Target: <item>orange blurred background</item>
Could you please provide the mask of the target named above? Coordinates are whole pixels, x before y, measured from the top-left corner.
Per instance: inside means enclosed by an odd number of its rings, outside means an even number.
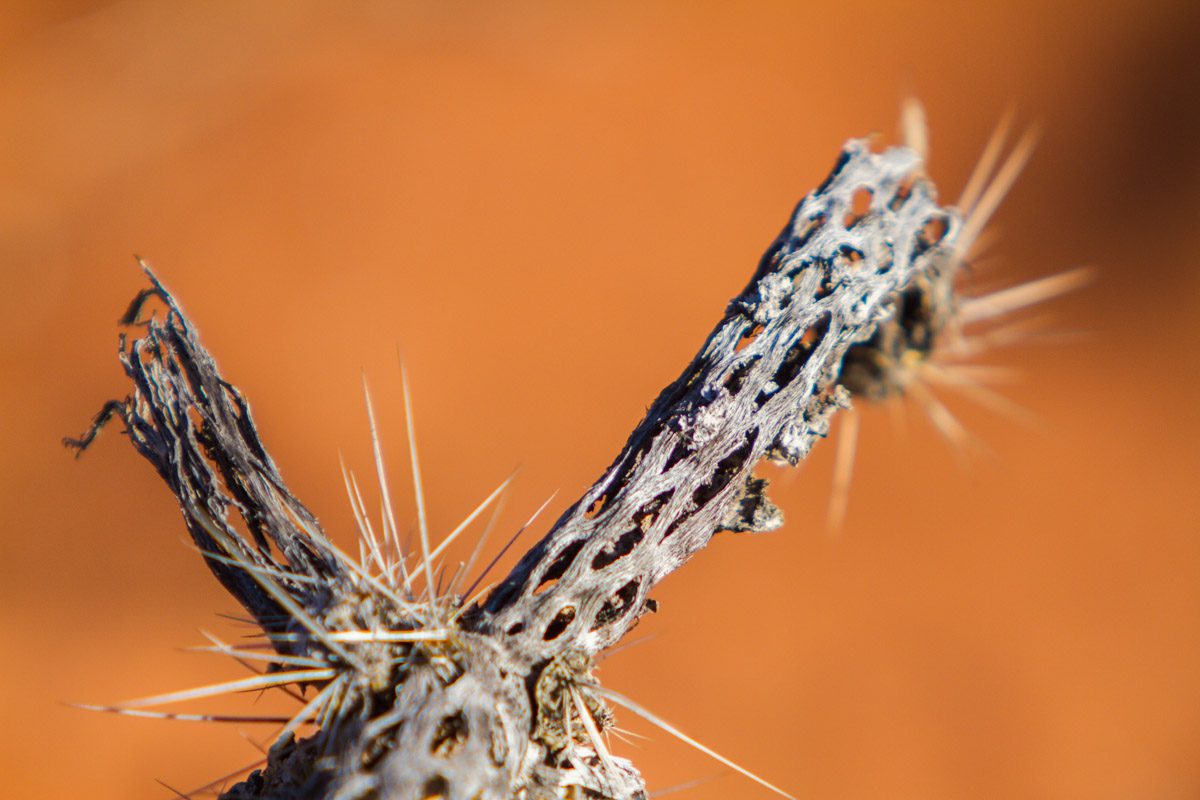
[[[527,545],[607,466],[649,401],[687,363],[799,198],[824,178],[844,138],[894,129],[901,96],[915,91],[929,109],[933,176],[952,201],[1005,107],[1045,126],[1039,150],[997,218],[1004,283],[1091,263],[1100,268],[1095,284],[1054,304],[1056,329],[1087,332],[1066,345],[1021,347],[996,355],[1025,377],[1003,391],[1047,423],[1031,429],[968,403],[946,400],[992,454],[961,463],[917,412],[900,433],[883,410],[866,414],[846,527],[837,540],[823,534],[833,446],[821,446],[801,470],[767,470],[789,524],[775,534],[721,538],[655,592],[662,609],[635,633],[659,635],[604,662],[601,679],[799,798],[1180,798],[1200,795],[1200,285],[1199,6],[1193,2],[832,3],[186,3],[8,2],[0,12],[0,393],[3,415],[0,751],[5,796],[163,798],[194,788],[257,758],[262,729],[126,718],[78,710],[59,701],[106,703],[242,676],[236,663],[180,649],[244,632],[214,614],[238,611],[188,546],[174,499],[113,426],[78,463],[58,442],[80,432],[105,399],[126,394],[114,322],[144,282],[130,255],[145,255],[190,314],[226,375],[250,396],[263,436],[291,485],[347,548],[353,541],[337,453],[363,477],[372,470],[359,370],[371,379],[400,515],[412,518],[396,347],[408,361],[432,528],[443,535],[519,464],[524,466],[487,556],[555,489],[560,492]],[[621,724],[654,740],[617,750],[634,758],[654,790],[720,774],[679,797],[768,797],[768,793],[620,711]],[[241,696],[179,710],[246,711],[276,703]]]

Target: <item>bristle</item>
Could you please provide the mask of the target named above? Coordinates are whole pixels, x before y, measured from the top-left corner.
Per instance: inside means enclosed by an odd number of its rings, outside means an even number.
[[[513,478],[512,476],[506,480],[472,511],[462,523],[458,526],[434,549],[428,558],[436,559],[449,544],[468,526],[502,493],[506,490]]]
[[[1004,113],[989,139],[966,184],[957,204],[963,212],[969,214],[977,201],[999,157],[1010,131],[1015,114],[1015,108],[1010,106]]]
[[[152,711],[114,706],[105,706],[85,704],[66,704],[81,709],[99,711],[127,716],[178,721],[241,724],[283,724],[289,721],[289,717],[241,715],[192,714]]]
[[[483,571],[480,575],[464,593],[466,595],[470,595],[477,585],[481,582],[500,559],[520,536],[536,519],[540,514],[549,504],[557,494],[557,491],[539,507],[525,524],[521,526],[496,556]]]
[[[512,484],[512,480],[516,477],[517,471],[515,471],[505,483],[505,490],[500,497],[486,527],[478,539],[464,568],[460,574],[463,579],[470,574],[486,541],[497,523],[506,501]],[[448,590],[451,594],[456,593],[458,581],[457,577],[451,584]]]
[[[962,258],[969,254],[976,239],[1017,178],[1032,154],[1039,135],[1037,128],[1030,128],[1020,139],[981,196],[978,202],[970,210],[955,245],[955,250]]]
[[[657,637],[660,633],[654,632],[609,649],[598,656],[594,661],[598,664],[618,653],[651,640]]]
[[[253,677],[215,684],[128,701],[120,704],[119,708],[129,709],[183,702],[200,698],[277,686],[286,684],[311,682],[327,680],[336,677],[337,669],[321,668],[264,674]]]
[[[367,554],[376,563],[381,572],[387,572],[387,566],[379,549],[379,545],[364,513],[360,513],[359,503],[362,499],[356,497],[357,493],[356,487],[352,482],[352,473],[347,470],[343,457],[339,450],[339,461],[346,489],[359,534],[360,561],[365,568],[367,561]]]
[[[331,721],[335,719],[342,719],[340,708],[351,682],[351,675],[343,674],[327,687],[328,694],[321,704],[313,721],[317,729],[330,729]],[[279,736],[283,737],[289,732],[285,729]]]
[[[412,404],[405,365],[402,360],[400,366],[408,437],[415,495],[417,507],[418,523],[426,583],[430,602],[437,601],[430,552],[429,539],[424,500],[415,433]]]
[[[403,590],[410,600],[413,599],[411,584],[413,575],[408,569],[408,541],[402,546],[399,539],[398,532],[391,524],[387,518],[387,508],[381,499],[380,505],[381,523],[385,545],[385,552],[390,553],[391,568],[389,572],[389,583]]]
[[[355,562],[347,556],[331,542],[325,544],[333,554],[343,560],[354,574],[373,589],[386,597],[394,603],[396,608],[411,614],[417,606],[413,603],[399,596],[381,580],[368,572],[365,566]]]
[[[312,585],[323,585],[322,581],[314,577],[299,574],[277,567],[272,567],[251,563],[238,558],[226,556],[222,554],[185,543],[192,549],[201,554],[206,558],[234,566],[254,574],[268,576],[291,582]]]
[[[970,260],[963,262],[961,266],[973,279],[991,274],[1000,271],[1005,261],[1004,255],[991,252],[1002,239],[1002,226],[994,223],[980,231],[971,246]]]
[[[209,633],[201,631],[204,636],[214,643],[211,647],[192,647],[187,649],[192,652],[204,652],[215,653],[239,659],[261,660],[276,663],[318,668],[327,666],[324,662],[318,659],[263,651],[264,652],[237,649],[221,641],[216,637]]]
[[[212,791],[222,786],[228,781],[240,775],[246,774],[265,765],[269,759],[265,757],[233,771],[187,793],[180,792],[160,780],[158,782],[181,797],[186,798]]]
[[[241,731],[239,732],[243,739],[262,754],[266,757],[268,754],[268,748],[264,746],[261,742],[253,738],[245,731]]]
[[[184,800],[192,800],[189,794],[185,794],[179,790],[178,790],[162,781],[156,778],[156,782],[165,788]]]
[[[328,635],[334,641],[350,643],[439,641],[447,639],[450,633],[448,629],[438,628],[407,631],[339,631]]]
[[[325,705],[348,679],[349,677],[346,673],[342,673],[327,685],[295,715],[291,718],[277,736],[277,740],[287,739],[288,735],[321,711],[325,709]]]
[[[928,382],[941,384],[962,394],[982,406],[1012,421],[1032,427],[1045,428],[1044,422],[1033,413],[999,393],[991,390],[978,381],[961,372],[961,368],[956,366],[944,367],[929,363],[922,366],[922,372]]]
[[[468,598],[463,602],[459,608],[450,618],[447,622],[448,625],[454,625],[461,615],[471,608],[477,600],[478,600],[496,584],[493,583],[487,584],[474,595],[463,595]]]
[[[1051,320],[1048,314],[1011,322],[960,337],[953,345],[951,356],[956,359],[970,358],[988,352],[1015,345],[1038,340]]]
[[[901,128],[904,144],[916,152],[927,165],[929,154],[929,136],[926,112],[922,103],[915,96],[909,95],[902,100],[901,121]]]
[[[589,739],[603,766],[606,774],[610,776],[615,776],[619,773],[601,736],[598,728],[586,704],[580,696],[578,686],[569,686],[569,694],[571,699],[588,735]],[[564,719],[570,719],[569,711],[564,710]]]
[[[565,752],[569,760],[575,764],[575,737],[573,727],[573,715],[566,706],[567,698],[562,695],[563,708],[557,710],[561,715],[564,734],[564,738],[566,742]]]
[[[793,796],[783,791],[777,787],[690,737],[646,708],[611,690],[595,686],[588,686],[592,691],[624,707],[698,750],[783,797],[796,800]]]
[[[1094,271],[1085,266],[1030,281],[964,301],[961,305],[959,317],[963,325],[997,317],[1039,304],[1073,291],[1089,283],[1094,276]]]
[[[386,478],[380,441],[368,385],[364,373],[363,378],[363,388],[368,414],[373,450],[382,499],[385,526],[389,526],[392,534],[394,547],[397,554],[397,562],[403,582],[403,587],[406,593],[411,593],[411,580],[404,563],[404,551],[399,541],[395,517],[390,498],[390,492]]]
[[[966,453],[969,446],[978,443],[952,413],[922,381],[911,381],[910,387],[915,398],[935,427],[952,446],[952,451],[962,464],[966,465]]]

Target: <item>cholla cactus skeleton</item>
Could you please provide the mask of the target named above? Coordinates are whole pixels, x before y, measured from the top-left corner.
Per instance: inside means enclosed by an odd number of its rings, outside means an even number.
[[[849,141],[827,180],[803,200],[690,365],[661,393],[611,466],[483,601],[439,594],[422,518],[420,564],[405,562],[389,506],[377,538],[353,482],[347,484],[361,529],[361,558],[345,556],[326,538],[314,517],[291,495],[258,437],[243,395],[221,378],[187,318],[153,275],[122,321],[132,325],[151,296],[166,304],[165,318],[151,318],[142,337],[121,346],[121,362],[136,388],[128,399],[108,403],[76,446],[85,447],[108,418],[119,414],[136,449],[153,464],[181,503],[188,529],[213,572],[268,635],[274,652],[253,654],[220,645],[222,652],[267,658],[273,669],[236,687],[296,684],[317,690],[272,747],[268,764],[224,795],[233,798],[644,798],[644,783],[632,764],[607,752],[600,734],[613,720],[604,700],[615,698],[589,674],[599,653],[614,644],[654,605],[650,591],[721,531],[766,531],[783,523],[752,469],[764,458],[795,465],[828,430],[831,416],[855,394],[888,393],[881,355],[912,351],[925,356],[961,308],[954,281],[975,229],[955,209],[941,207],[917,152],[900,146],[874,154],[865,140]],[[302,723],[316,723],[316,733],[300,741],[293,734]],[[186,692],[146,699],[148,705],[200,695]],[[245,533],[237,532],[231,510],[243,520]]]

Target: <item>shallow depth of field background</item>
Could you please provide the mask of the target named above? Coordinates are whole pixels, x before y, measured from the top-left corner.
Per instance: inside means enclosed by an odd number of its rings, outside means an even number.
[[[1053,328],[1084,335],[995,354],[1024,378],[1002,390],[1045,422],[1029,428],[966,402],[948,401],[991,455],[972,454],[966,468],[917,411],[900,431],[884,409],[866,415],[847,523],[836,541],[822,532],[834,447],[823,444],[801,470],[766,470],[789,524],[776,534],[721,538],[654,592],[662,609],[635,632],[659,635],[604,662],[601,679],[800,798],[1186,798],[1200,794],[1200,377],[1198,14],[1194,2],[1016,2],[988,11],[956,3],[560,4],[131,2],[7,2],[0,14],[0,543],[0,763],[6,797],[169,798],[155,778],[186,792],[255,759],[266,730],[124,718],[72,709],[59,701],[109,703],[243,675],[238,665],[181,648],[246,633],[214,614],[238,611],[191,550],[173,498],[113,425],[78,463],[58,443],[127,386],[116,360],[117,318],[143,283],[131,254],[146,256],[191,315],[228,378],[243,389],[286,479],[345,547],[353,541],[337,453],[362,477],[372,471],[359,371],[372,381],[400,515],[412,519],[396,350],[408,360],[433,531],[442,536],[519,464],[523,467],[487,556],[555,489],[552,508],[494,578],[607,466],[655,393],[688,361],[798,199],[824,177],[845,137],[894,131],[900,97],[915,91],[929,109],[933,175],[951,202],[1005,107],[1045,126],[1041,147],[997,218],[999,262],[981,265],[981,283],[1013,282],[1083,264],[1099,265],[1096,284],[1054,305]],[[655,790],[720,774],[679,798],[768,797],[765,791],[619,711],[622,725],[653,738],[631,754]],[[178,709],[247,712],[288,706],[243,696]]]

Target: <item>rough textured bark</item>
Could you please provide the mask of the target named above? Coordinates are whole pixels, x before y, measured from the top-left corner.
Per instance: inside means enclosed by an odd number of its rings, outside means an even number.
[[[225,797],[298,798],[428,798],[644,797],[644,785],[632,763],[609,755],[591,731],[612,724],[590,672],[597,654],[618,641],[653,604],[649,592],[721,531],[764,531],[783,524],[752,469],[764,458],[796,464],[827,431],[831,415],[854,394],[882,391],[881,353],[926,348],[936,332],[953,320],[959,215],[939,205],[917,155],[904,147],[873,154],[864,140],[846,144],[829,178],[803,200],[690,365],[661,393],[605,474],[564,514],[483,603],[465,609],[460,598],[419,596],[402,565],[375,575],[331,546],[312,516],[287,490],[255,431],[246,402],[218,373],[188,320],[157,280],[135,300],[125,321],[132,324],[150,295],[166,303],[166,317],[149,321],[143,336],[121,348],[121,360],[135,387],[132,397],[108,404],[76,446],[84,448],[111,414],[120,415],[137,450],[151,461],[178,498],[190,531],[217,577],[262,625],[279,653],[320,672],[317,698],[305,712],[319,727],[304,741],[285,734],[272,750],[268,766],[227,792]]]

